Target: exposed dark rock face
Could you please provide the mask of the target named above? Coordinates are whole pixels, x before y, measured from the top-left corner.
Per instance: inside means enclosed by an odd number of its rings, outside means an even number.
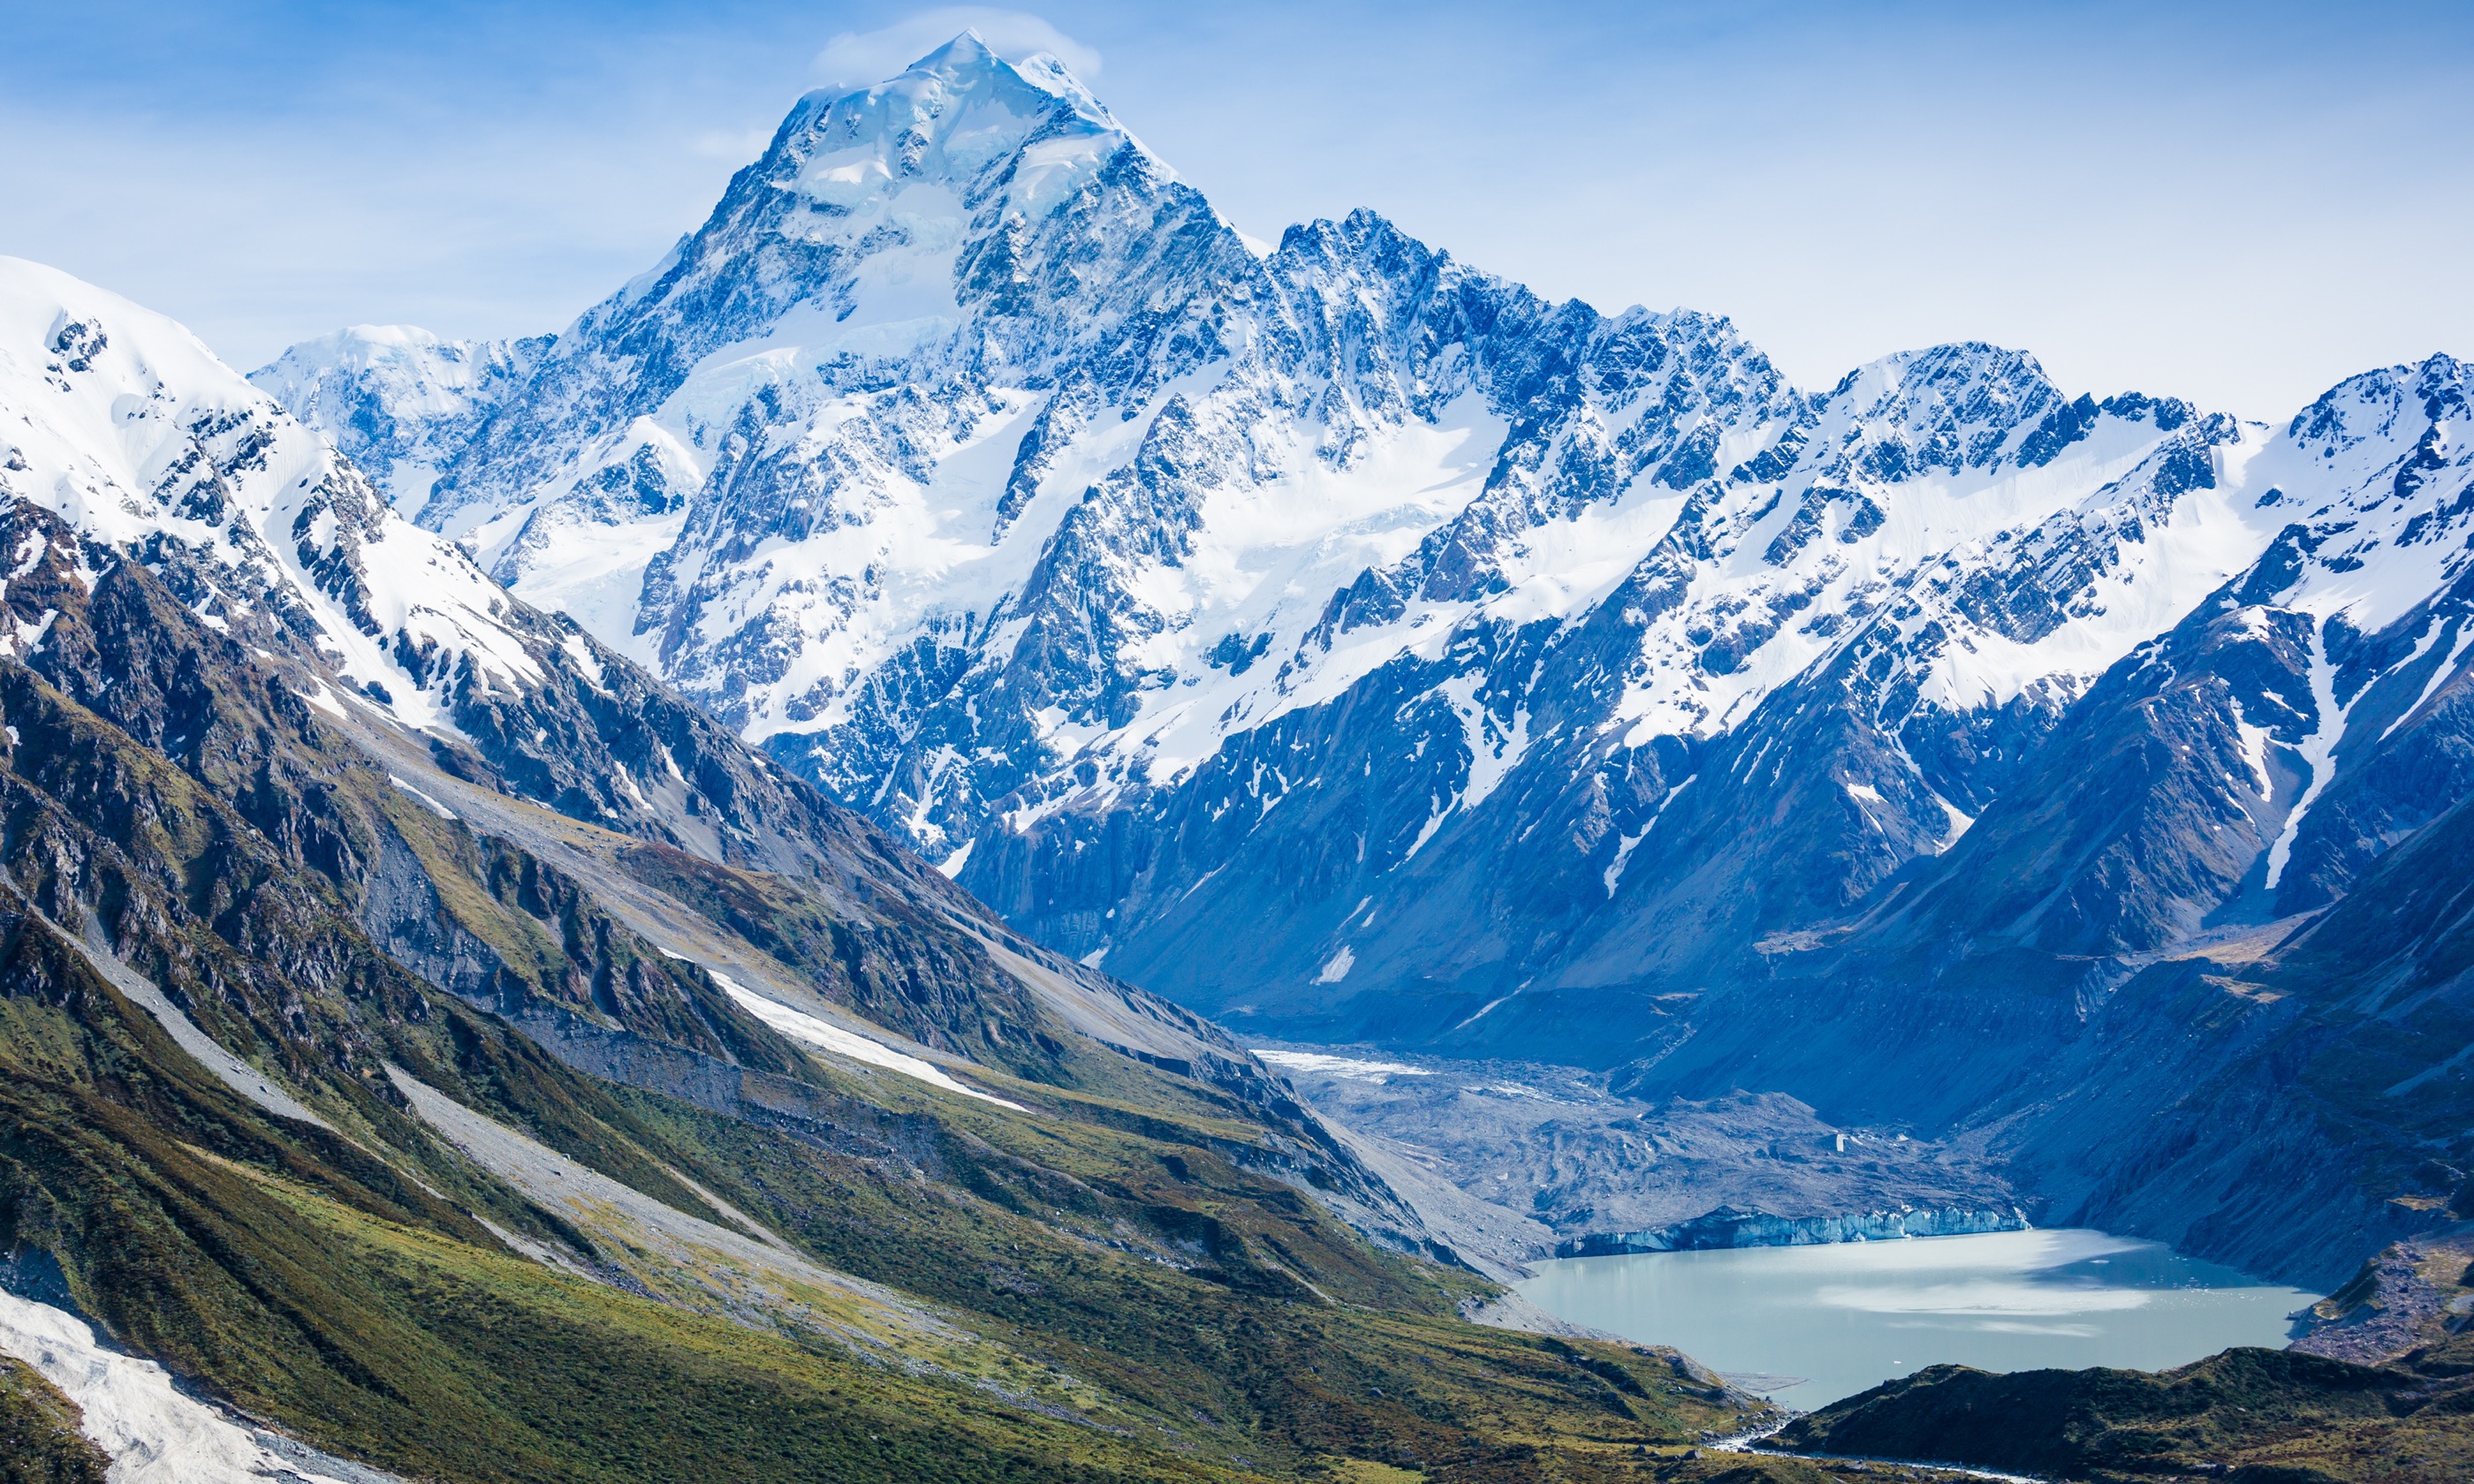
[[[2032,1371],[1998,1376],[1957,1366],[1934,1366],[1798,1419],[1774,1440],[1789,1449],[1863,1458],[1929,1460],[2109,1483],[2165,1475],[2222,1476],[2241,1481],[2441,1480],[2459,1475],[2474,1456],[2460,1419],[2467,1387],[2462,1341],[2432,1349],[2397,1365],[2368,1368],[2296,1352],[2241,1349],[2161,1375],[2117,1370]]]

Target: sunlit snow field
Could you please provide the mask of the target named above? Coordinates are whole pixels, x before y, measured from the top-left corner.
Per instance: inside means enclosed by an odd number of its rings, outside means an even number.
[[[2179,1256],[2165,1246],[2087,1230],[2056,1230],[1877,1242],[1558,1259],[1535,1264],[1539,1275],[1515,1286],[1535,1304],[1560,1317],[1640,1341],[1673,1345],[1722,1372],[1744,1376],[1784,1404],[1808,1410],[1937,1362],[1957,1362],[1994,1371],[2102,1366],[2163,1370],[2239,1345],[2281,1348],[2289,1338],[2290,1316],[2318,1297]]]

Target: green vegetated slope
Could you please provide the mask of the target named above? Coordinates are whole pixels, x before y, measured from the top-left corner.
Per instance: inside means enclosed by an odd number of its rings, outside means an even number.
[[[2248,1484],[2316,1484],[2320,1481],[2456,1482],[2474,1475],[2474,1336],[2462,1334],[2389,1365],[2368,1368],[2290,1352],[2238,1349],[2162,1374],[2112,1370],[2039,1371],[1994,1375],[1958,1366],[1935,1366],[1797,1420],[1777,1440],[1786,1447],[1840,1455],[1935,1459],[2098,1483],[2221,1474]]]
[[[1637,1449],[1737,1424],[1752,1404],[1672,1352],[1479,1329],[1453,1314],[1478,1279],[1371,1246],[1299,1186],[1385,1195],[1256,1072],[1122,1055],[1069,1026],[991,956],[998,928],[911,881],[867,874],[863,840],[808,876],[764,874],[559,815],[413,755],[386,764],[302,697],[312,682],[282,634],[207,631],[144,563],[72,564],[74,539],[19,504],[0,542],[37,555],[11,578],[0,604],[45,638],[0,681],[0,1249],[59,1267],[68,1297],[117,1344],[162,1361],[188,1385],[335,1451],[409,1476],[449,1480],[1343,1477],[1378,1466],[1439,1479],[1589,1479],[1628,1472]],[[1014,1108],[805,1050],[752,1015],[683,945],[976,1059],[957,1071]]]

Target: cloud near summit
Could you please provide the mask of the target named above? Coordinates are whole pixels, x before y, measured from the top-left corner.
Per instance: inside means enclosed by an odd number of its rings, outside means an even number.
[[[987,7],[959,6],[932,9],[875,31],[837,34],[829,39],[811,66],[813,75],[821,86],[862,86],[897,76],[910,63],[969,29],[975,29],[992,50],[1012,61],[1043,51],[1054,55],[1085,83],[1095,81],[1102,67],[1101,53],[1069,36],[1042,17],[1029,12]]]

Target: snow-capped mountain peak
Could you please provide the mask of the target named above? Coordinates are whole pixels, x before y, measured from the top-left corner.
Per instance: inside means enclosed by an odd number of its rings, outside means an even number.
[[[441,465],[469,439],[484,418],[526,378],[550,342],[547,336],[509,341],[447,341],[423,328],[403,325],[357,325],[291,347],[276,361],[251,373],[250,379],[303,421],[319,429],[375,481],[406,515],[418,515]]]
[[[451,730],[449,690],[455,685],[521,690],[541,678],[540,662],[498,618],[506,601],[461,551],[395,515],[352,464],[221,362],[182,325],[44,265],[0,257],[0,408],[24,411],[0,431],[0,491],[49,509],[93,544],[96,562],[132,559],[181,565],[189,602],[208,624],[228,627],[245,612],[270,609],[278,624],[325,654],[328,666],[412,725]],[[41,641],[21,634],[10,647]]]
[[[2394,623],[2429,595],[2447,587],[2474,564],[2465,540],[2474,528],[2474,500],[2446,498],[2474,476],[2474,415],[2469,415],[2469,368],[2450,356],[2436,355],[2423,362],[2368,371],[2341,383],[2292,419],[2276,452],[2253,472],[2263,511],[2300,527],[2293,539],[2302,554],[2279,598],[2370,634]]]
[[[1275,918],[1243,983],[1326,1001],[1360,985],[1455,984],[1466,1015],[1537,975],[1694,975],[1701,949],[1843,906],[1914,859],[1948,848],[2096,679],[2254,562],[2293,515],[2261,493],[2289,439],[2165,398],[2065,393],[2026,352],[1969,342],[1881,357],[1819,395],[1798,391],[1722,318],[1551,303],[1359,211],[1250,244],[1057,66],[1005,61],[966,35],[876,87],[806,96],[699,228],[651,271],[581,317],[452,460],[423,515],[528,599],[562,610],[788,763],[885,822],[1049,942],[1213,1003],[1224,935]],[[1420,916],[1422,902],[1495,924],[1478,945]]]
[[[799,167],[788,185],[811,203],[840,210],[916,182],[939,182],[963,189],[968,205],[978,207],[990,188],[1001,192],[1007,208],[1033,214],[1054,204],[1134,139],[1060,62],[1045,53],[1012,64],[991,51],[973,30],[965,32],[885,83],[853,93],[814,92],[802,100],[778,133],[766,160],[792,152]]]
[[[988,416],[1017,422],[1030,398],[978,389],[1047,387],[1078,362],[1099,404],[1163,384],[1212,352],[1213,315],[1188,310],[1189,334],[1162,324],[1128,356],[1124,328],[1159,314],[1142,296],[1145,262],[1194,251],[1251,264],[1244,244],[1054,60],[1007,61],[967,34],[877,87],[801,98],[760,159],[739,175],[710,219],[648,274],[582,317],[543,359],[522,411],[485,423],[442,479],[424,522],[460,537],[503,581],[546,580],[535,591],[646,658],[699,648],[679,605],[703,608],[702,572],[647,563],[689,533],[691,496],[710,488],[736,487],[758,508],[730,511],[726,522],[822,534],[876,524],[865,504],[835,491],[910,475],[985,434]],[[973,545],[1012,515],[1020,496],[975,505]],[[733,502],[704,501],[694,517],[701,532]],[[846,449],[855,466],[811,457],[826,442]],[[808,473],[777,480],[792,462]]]
[[[1033,219],[1054,210],[1126,151],[1165,180],[1166,172],[1059,63],[1045,56],[1008,63],[968,31],[886,83],[854,93],[813,92],[796,105],[755,169],[766,185],[796,203],[772,227],[785,250],[834,257],[834,282],[764,337],[768,348],[796,345],[799,356],[897,359],[954,327],[963,316],[956,299],[958,257],[969,241],[1007,219]],[[822,286],[794,280],[791,292]]]

